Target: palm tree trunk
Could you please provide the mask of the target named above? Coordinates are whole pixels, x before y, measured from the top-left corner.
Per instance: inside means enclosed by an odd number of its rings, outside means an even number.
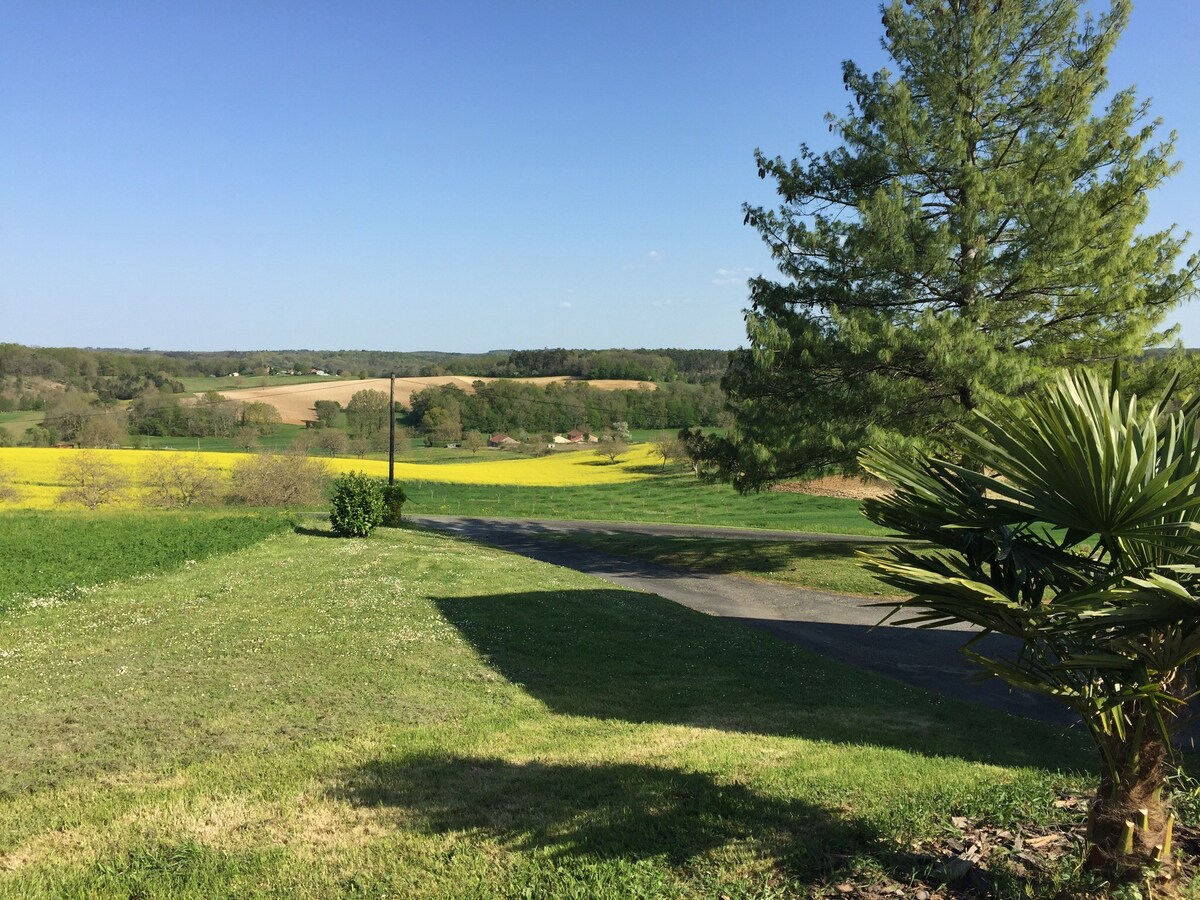
[[[1143,719],[1130,729],[1141,734],[1127,734],[1127,740],[1119,740],[1112,736],[1100,743],[1103,760],[1101,781],[1097,795],[1089,807],[1088,838],[1089,851],[1087,862],[1089,867],[1119,877],[1137,876],[1146,866],[1171,865],[1171,835],[1174,818],[1165,799],[1168,749],[1160,736]]]

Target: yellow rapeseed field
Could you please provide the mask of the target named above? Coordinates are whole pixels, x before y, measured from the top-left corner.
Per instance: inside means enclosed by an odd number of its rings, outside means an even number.
[[[474,462],[435,464],[422,464],[398,461],[394,469],[398,482],[429,481],[448,483],[563,487],[621,483],[648,478],[645,469],[654,462],[649,445],[635,445],[614,465],[587,451],[563,452],[541,458],[500,458]],[[86,451],[53,448],[0,448],[0,487],[7,485],[16,490],[15,498],[4,499],[0,490],[0,508],[53,508],[65,485],[59,471],[63,463],[81,452],[93,453],[118,466],[129,480],[135,497],[141,471],[169,454],[196,458],[227,473],[247,454],[229,453],[204,453],[158,450],[100,450]],[[324,461],[332,474],[360,470],[374,477],[387,478],[389,464],[384,460],[332,458]]]

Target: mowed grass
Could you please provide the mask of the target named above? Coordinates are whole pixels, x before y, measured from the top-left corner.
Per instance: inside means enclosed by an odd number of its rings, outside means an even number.
[[[77,597],[97,584],[189,566],[206,557],[230,552],[292,527],[291,519],[279,513],[146,511],[136,512],[46,512],[24,511],[0,513],[0,614],[13,604],[34,600],[49,604]]]
[[[833,889],[843,878],[908,877],[924,865],[908,853],[911,841],[951,831],[950,817],[960,814],[1015,826],[1078,813],[1053,808],[1055,790],[1081,788],[1092,760],[1082,737],[938,698],[820,659],[758,632],[578,574],[439,536],[399,530],[356,541],[289,532],[154,578],[117,582],[62,606],[24,605],[0,620],[0,897],[690,897],[804,896]]]
[[[403,482],[410,501],[405,511],[417,514],[688,524],[789,530],[839,534],[882,535],[887,533],[864,517],[855,500],[784,493],[755,493],[740,495],[728,485],[699,482],[693,475],[668,470],[664,473],[643,469],[644,478],[632,482],[555,488],[508,485],[477,485],[411,480]]]
[[[247,449],[239,445],[235,437],[200,437],[139,435],[128,439],[140,448],[159,450],[174,450],[211,453],[244,453]],[[301,425],[279,424],[271,434],[263,435],[256,438],[257,447],[264,451],[281,452],[289,450],[297,439],[306,429]]]
[[[584,546],[610,554],[648,560],[670,566],[704,572],[752,577],[785,584],[857,595],[894,594],[895,589],[871,575],[855,555],[858,550],[879,550],[878,544],[858,544],[840,541],[786,541],[619,533],[571,532],[555,536],[556,540]]]
[[[41,424],[44,418],[44,412],[39,411],[20,411],[0,412],[0,427],[6,429],[10,437],[14,442],[22,437],[26,429]]]

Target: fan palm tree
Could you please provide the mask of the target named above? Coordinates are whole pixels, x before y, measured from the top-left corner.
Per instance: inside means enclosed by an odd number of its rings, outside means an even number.
[[[1195,688],[1200,640],[1200,467],[1196,403],[1169,413],[1164,407],[1170,395],[1148,406],[1122,394],[1116,370],[1110,380],[1085,372],[1064,374],[1042,391],[984,415],[979,414],[951,440],[948,458],[911,459],[879,449],[863,452],[863,467],[895,485],[895,494],[865,503],[866,516],[882,525],[935,545],[933,550],[897,546],[866,563],[887,582],[913,595],[890,612],[926,628],[964,622],[1018,639],[1022,650],[1013,659],[984,656],[969,644],[965,651],[987,670],[1018,687],[1052,696],[1078,712],[1100,751],[1101,773],[1096,797],[1089,807],[1087,865],[1124,877],[1153,864],[1170,866],[1173,821],[1165,783],[1173,756],[1172,737],[1184,721]]]

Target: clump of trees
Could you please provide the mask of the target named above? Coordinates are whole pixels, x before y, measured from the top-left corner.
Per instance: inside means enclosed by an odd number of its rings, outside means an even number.
[[[607,391],[594,388],[583,382],[552,383],[542,386],[502,380],[493,382],[475,382],[473,394],[452,386],[430,387],[412,396],[406,422],[428,436],[431,443],[459,440],[464,432],[477,431],[483,434],[523,431],[532,434],[564,432],[577,428],[597,433],[607,430],[612,423],[621,422],[628,428],[670,428],[716,424],[722,413],[724,398],[716,384],[694,385],[676,381],[651,389]]]
[[[195,403],[184,403],[180,395],[157,388],[142,391],[134,400],[129,409],[129,430],[135,434],[168,436],[207,437],[230,437],[241,427],[247,425],[245,404],[225,398],[215,391],[204,392]],[[271,429],[278,421],[277,411],[272,418],[273,408],[260,403],[250,414],[249,426],[254,430]]]
[[[315,400],[314,407],[318,427],[325,428],[332,428],[337,425],[342,409],[340,403],[336,400]]]
[[[69,454],[63,461],[58,472],[59,480],[66,486],[57,499],[62,504],[80,504],[92,510],[133,498],[146,506],[179,509],[220,504],[225,501],[250,506],[277,507],[310,506],[321,502],[327,492],[328,472],[324,462],[301,455],[257,454],[234,463],[227,482],[220,469],[205,461],[201,455],[172,453],[155,454],[143,464],[132,482],[114,459],[100,452],[81,450]],[[0,478],[0,500],[5,499],[4,489],[9,483]]]
[[[391,406],[388,395],[380,390],[364,389],[354,393],[345,410],[347,424],[350,434],[354,437],[377,442],[389,432],[389,415]]]
[[[274,434],[282,422],[279,412],[273,405],[262,401],[253,401],[253,402],[241,404],[240,417],[240,424],[242,428],[260,437]]]

